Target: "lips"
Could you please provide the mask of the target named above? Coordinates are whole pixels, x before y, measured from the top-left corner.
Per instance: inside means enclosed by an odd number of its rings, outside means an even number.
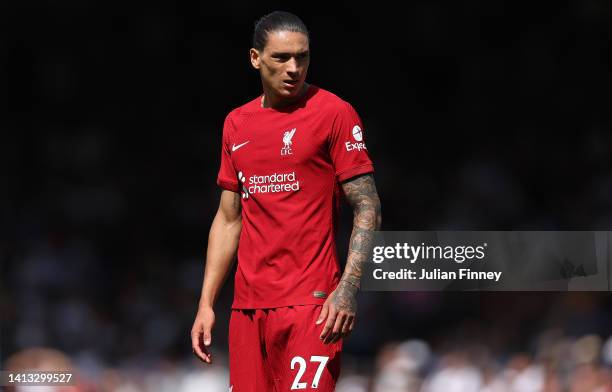
[[[297,85],[298,81],[299,80],[285,80],[282,82],[288,85],[293,86]]]

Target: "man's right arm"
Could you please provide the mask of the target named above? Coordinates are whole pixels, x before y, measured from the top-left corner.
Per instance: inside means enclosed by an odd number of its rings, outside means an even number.
[[[242,226],[241,213],[241,203],[239,194],[231,191],[224,190],[221,195],[220,205],[210,229],[206,259],[206,264],[201,296],[196,317],[191,332],[193,353],[204,362],[211,364],[212,360],[209,348],[212,339],[211,333],[215,320],[213,307],[222,286],[232,266],[237,251],[239,238]]]

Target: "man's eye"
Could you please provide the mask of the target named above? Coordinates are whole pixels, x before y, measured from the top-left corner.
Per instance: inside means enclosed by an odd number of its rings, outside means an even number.
[[[285,56],[279,55],[281,56],[274,56],[275,59],[279,61],[288,61],[289,57],[290,56]]]

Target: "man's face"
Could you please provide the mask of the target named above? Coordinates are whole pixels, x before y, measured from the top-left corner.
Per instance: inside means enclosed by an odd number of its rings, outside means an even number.
[[[308,38],[305,34],[297,32],[281,31],[268,33],[266,45],[262,51],[251,49],[251,62],[254,68],[259,69],[264,86],[267,90],[280,97],[285,98],[292,98],[298,96],[302,90],[306,76],[309,64],[309,42]]]

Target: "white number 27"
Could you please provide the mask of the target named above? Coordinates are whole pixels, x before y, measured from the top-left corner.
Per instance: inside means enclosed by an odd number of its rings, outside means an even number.
[[[300,382],[301,378],[305,372],[307,365],[305,359],[299,356],[297,356],[291,359],[291,370],[294,370],[296,364],[298,364],[299,368],[296,376],[291,387],[291,390],[298,390],[307,388],[307,382]],[[318,362],[319,364],[315,374],[312,382],[311,387],[316,389],[318,386],[320,378],[327,362],[329,358],[328,356],[311,356],[310,362]]]

